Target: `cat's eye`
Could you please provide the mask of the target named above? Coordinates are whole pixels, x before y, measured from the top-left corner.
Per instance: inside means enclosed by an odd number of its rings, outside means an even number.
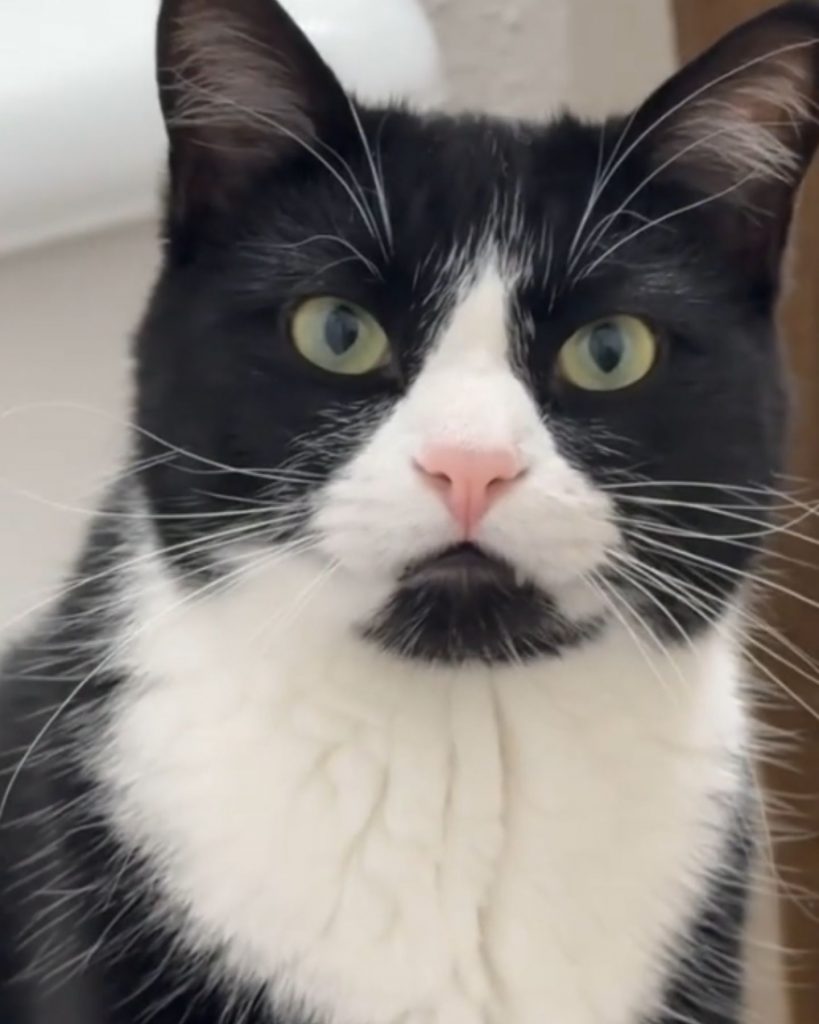
[[[631,316],[620,315],[590,323],[578,331],[565,343],[558,356],[558,365],[563,378],[580,389],[599,392],[623,390],[646,377],[655,364],[657,357],[657,340],[653,331],[642,321]]]
[[[326,371],[344,376],[362,376],[387,365],[389,358],[389,342],[383,329],[367,311],[352,303],[332,297],[319,297],[307,300],[298,307],[291,322],[291,333],[294,345],[304,359]]]

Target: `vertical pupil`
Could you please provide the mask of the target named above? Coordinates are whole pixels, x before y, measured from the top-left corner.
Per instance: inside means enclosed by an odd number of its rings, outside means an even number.
[[[360,330],[360,321],[356,314],[346,306],[339,306],[330,312],[325,321],[324,334],[327,345],[334,355],[341,357],[350,350],[358,339]]]
[[[589,340],[589,351],[597,366],[605,373],[611,373],[618,368],[623,359],[625,346],[622,330],[617,324],[610,322],[598,324],[594,329]]]

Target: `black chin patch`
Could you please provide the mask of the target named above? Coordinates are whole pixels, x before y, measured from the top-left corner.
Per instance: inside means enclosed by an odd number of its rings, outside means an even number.
[[[494,664],[523,662],[555,654],[585,641],[596,632],[596,624],[577,626],[562,617],[549,597],[531,583],[519,583],[511,566],[471,545],[463,543],[413,564],[404,572],[388,604],[365,630],[365,636],[388,651],[413,660],[454,664],[472,661]]]
[[[502,589],[510,589],[516,586],[514,570],[508,563],[471,543],[465,542],[447,548],[411,564],[403,573],[401,579],[402,584],[416,587],[430,585],[468,592],[480,587],[492,586]]]

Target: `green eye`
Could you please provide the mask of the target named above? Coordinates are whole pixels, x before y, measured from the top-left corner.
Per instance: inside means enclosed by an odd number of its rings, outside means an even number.
[[[654,366],[657,356],[657,340],[651,329],[643,321],[627,316],[615,316],[591,324],[576,332],[564,345],[559,354],[558,365],[565,380],[581,389],[600,392],[621,390],[634,384],[646,376]]]
[[[291,334],[296,349],[307,361],[331,373],[350,376],[365,375],[387,364],[389,357],[389,344],[385,333],[376,320],[366,311],[352,303],[332,297],[321,297],[307,300],[296,311],[291,324]]]

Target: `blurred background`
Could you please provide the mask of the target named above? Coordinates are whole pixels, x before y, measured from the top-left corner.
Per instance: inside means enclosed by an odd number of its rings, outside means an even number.
[[[158,266],[156,211],[162,173],[163,135],[153,84],[153,30],[159,0],[3,0],[0,4],[0,579],[0,642],[44,599],[72,555],[95,496],[115,470],[129,414],[128,345]],[[544,116],[566,105],[589,116],[626,111],[672,70],[680,58],[694,55],[728,27],[773,4],[749,0],[367,0],[284,0],[345,83],[367,99],[401,95],[415,102],[530,116]],[[750,1019],[765,1024],[818,1024],[819,1015],[819,844],[803,837],[777,844],[777,865],[760,889],[748,938],[752,958]],[[799,401],[793,448],[793,473],[819,481],[819,188],[818,180],[808,188],[801,211],[794,286],[784,312]],[[819,827],[819,704],[815,682],[775,669],[795,698],[765,711],[767,718],[794,738],[786,767],[765,770],[768,791],[800,811],[802,836]],[[769,613],[793,642],[819,659],[819,614],[800,602],[782,602]],[[819,600],[818,580],[808,570],[795,572],[792,587]],[[811,549],[788,553],[816,561]]]

